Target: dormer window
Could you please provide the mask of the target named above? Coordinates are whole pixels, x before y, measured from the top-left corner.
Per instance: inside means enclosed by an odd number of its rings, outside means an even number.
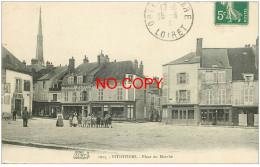
[[[73,84],[74,82],[74,78],[75,77],[71,76],[69,77],[68,78],[68,84]]]
[[[83,83],[83,77],[81,76],[77,76],[77,83],[79,84]]]
[[[252,82],[253,82],[254,74],[243,74],[243,76],[245,80],[245,82],[249,82],[247,83]]]

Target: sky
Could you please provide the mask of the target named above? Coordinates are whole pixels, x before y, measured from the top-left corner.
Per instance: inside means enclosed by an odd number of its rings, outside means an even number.
[[[39,20],[39,11],[41,6],[42,12],[43,46],[44,60],[52,62],[55,66],[68,64],[69,58],[74,57],[76,66],[81,64],[85,55],[88,57],[90,62],[96,62],[98,53],[99,55],[102,49],[103,53],[109,56],[110,61],[122,61],[129,60],[133,61],[137,59],[139,63],[143,61],[145,75],[150,77],[155,76],[162,77],[162,65],[174,60],[196,50],[196,38],[203,38],[203,48],[222,48],[243,47],[247,44],[254,44],[258,35],[258,6],[257,2],[249,2],[249,25],[214,25],[214,2],[190,2],[193,9],[194,17],[193,25],[188,33],[182,38],[176,41],[163,41],[154,37],[148,30],[145,25],[144,14],[147,2],[2,2],[2,44],[21,61],[25,60],[29,65],[36,54],[37,37]]]

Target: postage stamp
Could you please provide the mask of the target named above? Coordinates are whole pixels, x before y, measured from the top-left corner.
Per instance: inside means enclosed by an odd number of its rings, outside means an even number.
[[[193,12],[193,10],[189,2],[149,2],[146,8],[144,13],[146,26],[150,33],[155,37],[162,40],[167,41],[175,41],[183,37],[188,33],[192,26],[194,17]]]
[[[215,5],[215,24],[248,24],[248,9],[248,2],[216,2]]]

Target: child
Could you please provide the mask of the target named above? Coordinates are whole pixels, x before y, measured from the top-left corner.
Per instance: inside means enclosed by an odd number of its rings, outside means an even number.
[[[90,114],[89,114],[86,119],[87,123],[87,127],[91,127],[91,118]]]
[[[72,127],[72,116],[70,114],[69,119],[70,127]]]
[[[86,118],[87,118],[85,114],[83,114],[82,121],[82,127],[86,127],[87,122]]]
[[[78,119],[78,126],[81,127],[82,127],[82,116],[83,115],[79,114]]]

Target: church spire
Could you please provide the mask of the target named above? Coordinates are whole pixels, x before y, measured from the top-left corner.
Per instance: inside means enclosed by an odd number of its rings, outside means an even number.
[[[41,12],[41,8],[40,9],[39,22],[38,33],[37,38],[37,42],[36,57],[37,61],[38,59],[38,64],[42,64],[42,65],[44,64],[43,51],[43,42],[42,27]]]

